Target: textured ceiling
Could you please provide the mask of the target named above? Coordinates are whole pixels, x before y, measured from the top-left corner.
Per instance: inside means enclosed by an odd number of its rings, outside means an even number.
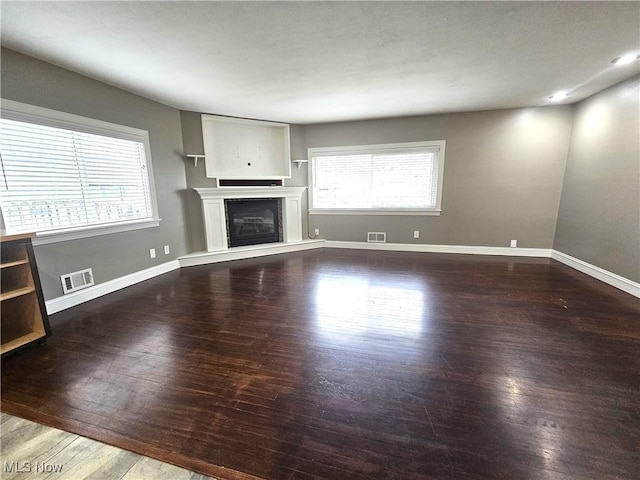
[[[572,93],[565,103],[576,101],[640,72],[638,61],[626,67],[614,67],[609,61],[623,53],[640,50],[640,2],[126,2],[1,2],[1,41],[2,45],[180,109],[304,124],[345,120],[544,105],[555,90],[566,89]]]

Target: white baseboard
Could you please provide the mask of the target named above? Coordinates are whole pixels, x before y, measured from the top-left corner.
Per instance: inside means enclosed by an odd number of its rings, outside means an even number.
[[[537,257],[550,258],[552,249],[498,247],[480,246],[448,245],[420,244],[380,243],[355,242],[345,241],[325,241],[324,247],[337,248],[375,250],[416,252],[431,253],[444,253],[486,255],[514,256]]]
[[[341,241],[325,241],[325,247],[336,248],[416,252],[433,253],[446,253],[482,255],[519,256],[530,257],[551,258],[636,297],[640,298],[640,284],[591,264],[553,249],[474,246],[449,245],[409,244],[387,243],[376,243]]]
[[[226,250],[207,252],[196,252],[179,257],[180,266],[184,267],[202,265],[227,261],[259,257],[278,254],[321,248],[325,245],[325,240],[317,239],[319,240],[305,240],[297,242],[264,244],[241,247],[236,247]]]
[[[174,260],[130,274],[84,289],[59,297],[46,301],[47,314],[52,314],[116,291],[171,271],[180,268],[180,264],[178,260]]]
[[[634,296],[640,298],[640,284],[616,274],[556,250],[552,250],[551,258],[599,280]]]
[[[636,297],[640,298],[640,284],[564,253],[552,249],[446,245],[378,243],[314,240],[284,244],[274,244],[258,248],[250,247],[221,252],[199,252],[183,256],[178,259],[118,278],[66,295],[46,301],[47,313],[52,314],[182,267],[198,265],[298,251],[325,247],[353,249],[433,253],[511,256],[551,258]]]

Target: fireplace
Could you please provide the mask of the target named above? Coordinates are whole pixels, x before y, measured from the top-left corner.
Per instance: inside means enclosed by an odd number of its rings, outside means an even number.
[[[231,250],[229,241],[230,237],[226,203],[230,200],[275,199],[280,202],[278,209],[278,222],[279,240],[275,240],[271,243],[265,244],[265,248],[278,248],[274,243],[290,244],[302,241],[303,202],[302,197],[307,187],[261,186],[257,187],[249,186],[233,187],[198,188],[194,189],[201,199],[206,250],[208,252],[223,252]]]
[[[283,242],[282,215],[282,198],[268,198],[250,199],[224,199],[227,228],[227,241],[228,247],[234,247],[279,242]]]

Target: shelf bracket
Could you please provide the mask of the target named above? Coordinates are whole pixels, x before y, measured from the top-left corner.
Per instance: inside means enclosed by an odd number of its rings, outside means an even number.
[[[298,169],[301,167],[301,164],[306,163],[308,163],[308,160],[304,159],[297,159],[292,161],[294,163],[295,163]]]
[[[193,159],[194,161],[194,166],[197,167],[198,161],[198,159],[204,159],[205,157],[205,155],[197,154],[188,154],[185,156],[189,159]]]

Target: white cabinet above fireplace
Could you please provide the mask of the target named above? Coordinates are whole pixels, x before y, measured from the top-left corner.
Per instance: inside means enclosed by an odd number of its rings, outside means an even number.
[[[280,123],[242,119],[210,115],[202,115],[202,124],[206,172],[207,177],[222,180],[276,180],[291,177],[290,138],[289,125]]]

